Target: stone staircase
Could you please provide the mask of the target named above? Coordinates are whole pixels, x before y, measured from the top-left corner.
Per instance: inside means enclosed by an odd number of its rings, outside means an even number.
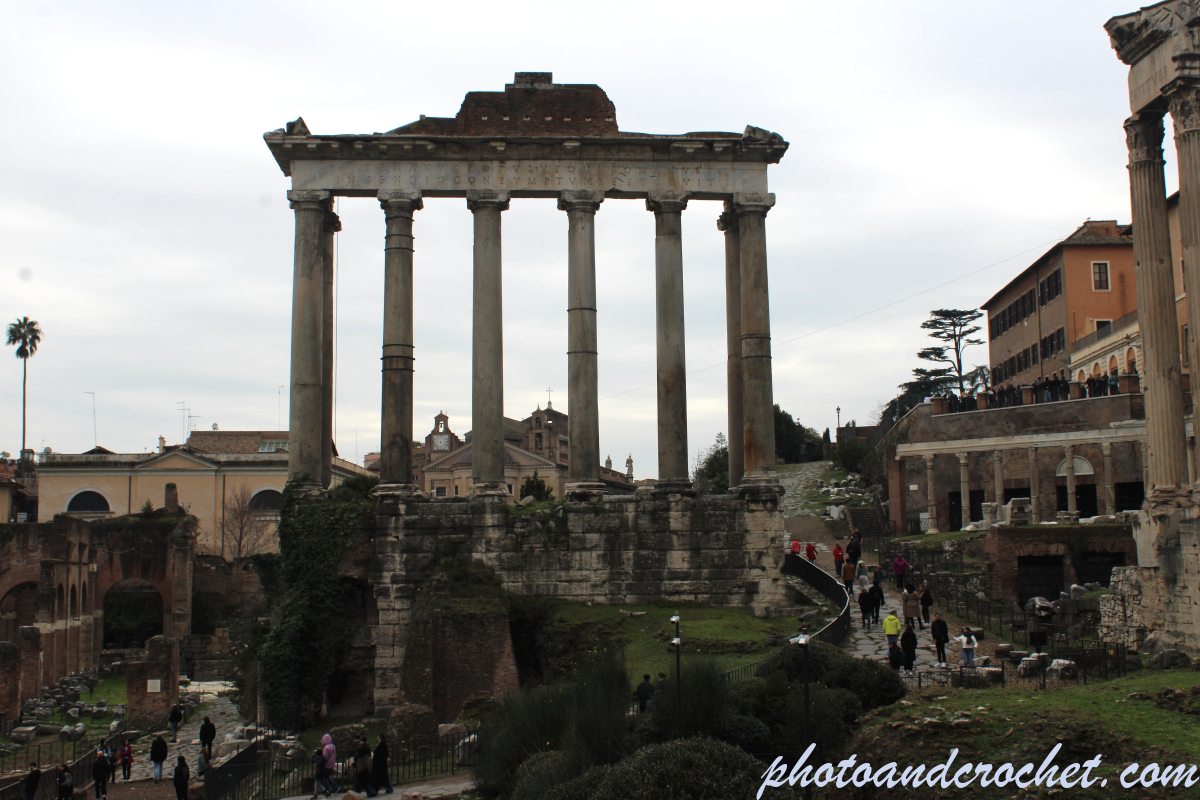
[[[877,508],[873,507],[866,507],[852,508],[847,506],[846,511],[852,528],[856,528],[866,537],[880,537],[888,535],[886,521],[882,519]]]

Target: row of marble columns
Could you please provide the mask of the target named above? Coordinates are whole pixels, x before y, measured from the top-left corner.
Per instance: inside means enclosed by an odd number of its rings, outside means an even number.
[[[1147,430],[1147,503],[1190,504],[1195,491],[1189,476],[1189,460],[1196,458],[1185,438],[1179,330],[1166,199],[1163,152],[1164,110],[1138,112],[1125,122],[1128,149],[1136,281],[1143,350]],[[1187,266],[1200,265],[1200,77],[1180,77],[1162,89],[1174,124],[1180,186],[1178,214],[1183,260]],[[1186,301],[1190,319],[1200,319],[1200,288],[1197,268],[1185,270]],[[1197,72],[1200,54],[1177,55],[1181,74]],[[1191,364],[1199,363],[1200,353],[1196,337],[1189,337]]]
[[[776,482],[765,220],[774,196],[736,196],[727,202],[717,225],[725,234],[727,307],[730,485],[775,490]],[[290,191],[289,196],[296,218],[292,335],[289,478],[299,478],[304,492],[319,497],[330,484],[332,457],[332,323],[333,235],[340,227],[328,191]],[[472,460],[473,495],[507,495],[503,469],[502,212],[509,208],[508,193],[471,190],[466,203],[473,215]],[[419,488],[411,484],[414,344],[413,313],[413,214],[423,206],[420,192],[379,192],[386,220],[382,373],[381,493],[412,494]],[[569,437],[568,492],[577,495],[602,492],[599,439],[595,216],[605,196],[598,192],[562,192],[558,204],[568,215],[568,367]],[[682,241],[681,226],[688,195],[666,192],[649,194],[646,207],[655,214],[656,330],[659,489],[686,492],[691,486],[688,461]]]
[[[1065,461],[1064,466],[1068,508],[1069,513],[1077,513],[1076,475],[1074,465],[1075,445],[1068,444],[1062,446],[1026,448],[1028,477],[1032,520],[1036,524],[1042,520],[1041,509],[1039,504],[1040,494],[1037,454],[1039,449],[1062,449]],[[1113,465],[1112,442],[1102,442],[1101,447],[1103,458],[1103,513],[1109,515],[1115,514],[1115,489]],[[936,532],[938,518],[937,503],[938,496],[934,454],[927,454],[923,456],[926,470],[926,490],[927,512],[930,522],[930,532]],[[956,455],[959,465],[959,477],[963,527],[970,523],[970,491],[969,464],[972,453],[959,451]],[[1004,490],[1003,450],[994,450],[992,454],[993,482],[993,502],[1003,504]],[[1145,446],[1143,445],[1143,464],[1145,464]],[[1057,500],[1054,505],[1057,514]]]

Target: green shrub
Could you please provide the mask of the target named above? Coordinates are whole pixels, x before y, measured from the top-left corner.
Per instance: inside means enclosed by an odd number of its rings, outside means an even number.
[[[853,692],[839,688],[831,688],[809,683],[809,740],[804,737],[804,690],[790,692],[786,699],[784,718],[785,722],[774,738],[779,755],[797,755],[805,750],[809,741],[816,743],[816,750],[811,762],[836,761],[850,738],[850,727],[862,713],[862,705]]]
[[[714,738],[740,748],[750,754],[757,756],[772,751],[773,745],[771,730],[765,722],[752,716],[740,714],[728,714],[717,721],[714,730]]]
[[[569,751],[547,751],[535,755],[526,760],[517,770],[514,777],[514,786],[509,800],[541,800],[551,789],[564,784],[581,774],[578,767],[576,754]]]
[[[611,767],[594,770],[547,793],[544,800],[663,800],[670,797],[679,800],[725,800],[729,798],[751,798],[756,795],[765,765],[734,746],[707,738],[695,737],[645,747]]]
[[[685,737],[701,735],[714,736],[719,721],[727,715],[727,703],[729,696],[729,684],[724,670],[715,660],[707,658],[691,658],[681,664],[680,691],[682,731]],[[671,675],[655,697],[655,709],[651,716],[655,739],[661,742],[675,737],[677,725],[676,716],[676,679]]]
[[[809,682],[848,690],[857,696],[865,710],[891,704],[902,698],[906,690],[902,681],[887,665],[865,658],[855,658],[836,648],[820,642],[810,642],[809,647]],[[803,648],[793,643],[780,648],[757,669],[756,677],[767,678],[780,671],[791,682],[801,681],[803,669]]]

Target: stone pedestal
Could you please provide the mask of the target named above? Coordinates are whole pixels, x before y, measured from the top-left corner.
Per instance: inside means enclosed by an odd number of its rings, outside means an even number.
[[[1084,395],[1084,388],[1081,383],[1074,381],[1070,381],[1069,384],[1068,395],[1071,400],[1083,399]]]
[[[148,640],[144,660],[127,663],[126,670],[128,701],[127,718],[131,727],[154,730],[164,728],[172,706],[178,703],[179,649],[177,641],[163,636],[156,636]]]
[[[1140,392],[1140,382],[1137,373],[1126,373],[1118,375],[1118,390],[1120,394],[1131,394]]]

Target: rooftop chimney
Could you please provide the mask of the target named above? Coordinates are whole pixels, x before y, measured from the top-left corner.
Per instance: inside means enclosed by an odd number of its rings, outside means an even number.
[[[158,448],[158,452],[161,453],[165,452],[166,441],[164,436],[160,436],[158,440],[159,441]]]

